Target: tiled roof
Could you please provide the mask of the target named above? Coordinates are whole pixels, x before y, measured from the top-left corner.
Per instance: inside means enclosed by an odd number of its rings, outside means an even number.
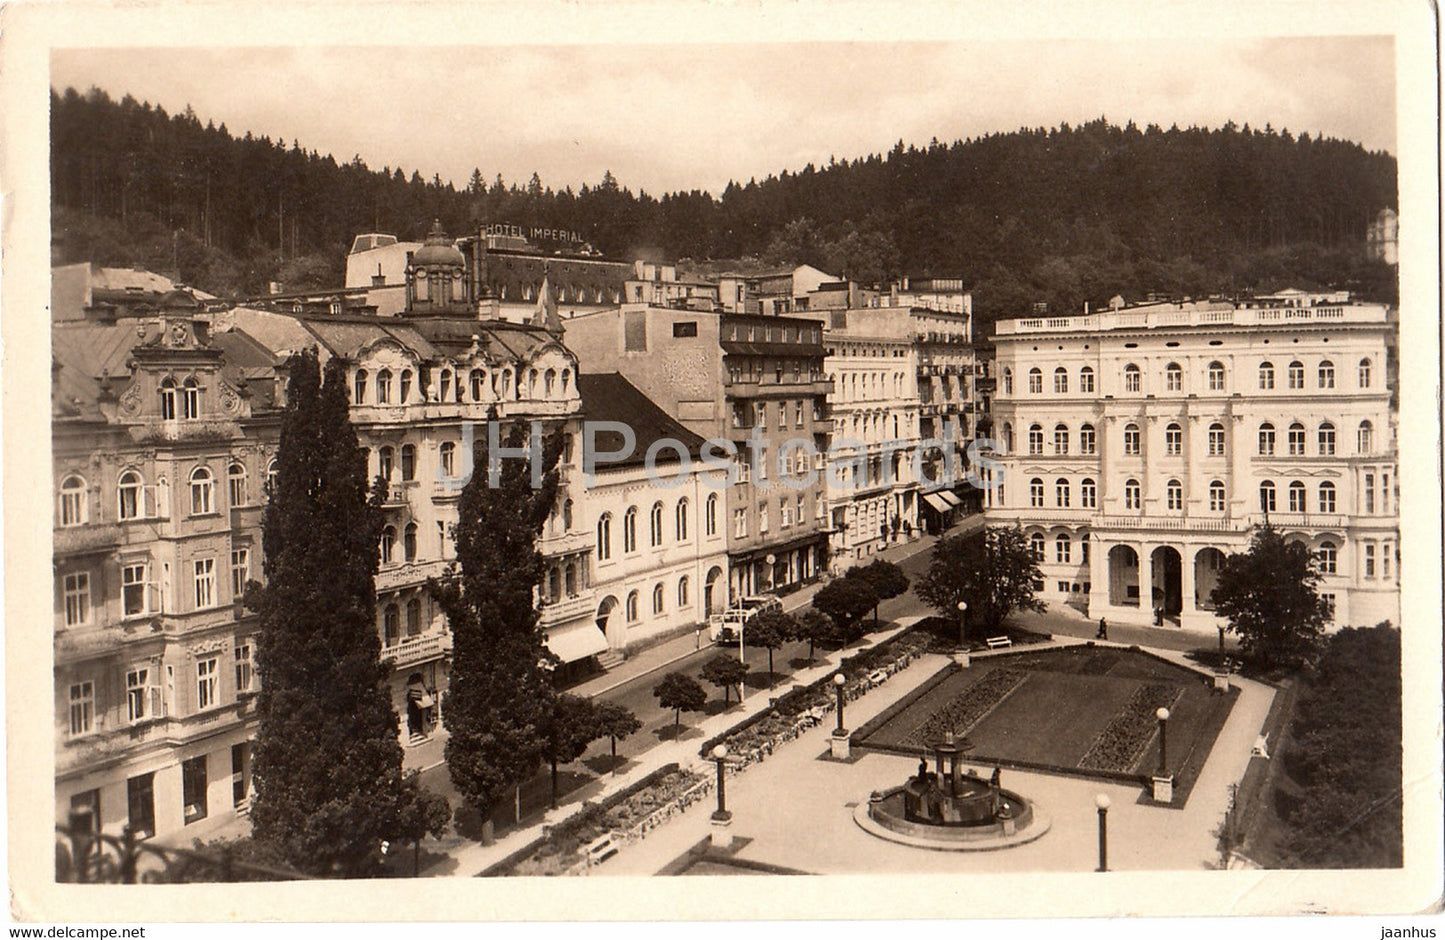
[[[603,373],[599,374],[578,374],[577,381],[585,420],[619,422],[631,428],[636,438],[634,452],[626,459],[599,465],[604,466],[636,465],[642,463],[648,450],[654,442],[666,439],[676,440],[695,457],[700,456],[703,438],[685,428],[619,373]],[[596,434],[596,445],[599,451],[617,451],[625,443],[620,433],[605,431]],[[665,448],[658,453],[658,462],[677,462],[675,449]]]

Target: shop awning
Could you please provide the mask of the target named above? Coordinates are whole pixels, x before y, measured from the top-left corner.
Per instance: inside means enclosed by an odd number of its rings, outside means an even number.
[[[936,511],[941,513],[948,512],[951,508],[950,504],[937,493],[930,493],[923,496],[925,503]]]
[[[592,623],[578,623],[548,630],[546,644],[551,651],[565,663],[573,662],[604,651],[609,647],[604,634]]]
[[[951,507],[956,507],[962,505],[962,500],[952,492],[947,490],[942,490],[937,493]]]

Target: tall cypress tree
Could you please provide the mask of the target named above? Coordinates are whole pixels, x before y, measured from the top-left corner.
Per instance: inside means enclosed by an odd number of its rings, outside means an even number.
[[[531,439],[529,428],[518,423],[509,430],[503,446],[513,449],[540,444],[542,469],[540,486],[534,487],[530,459],[501,459],[495,487],[490,484],[488,434],[479,434],[471,477],[458,499],[458,521],[455,532],[457,561],[434,586],[435,594],[448,619],[454,638],[453,660],[443,716],[450,735],[445,754],[453,784],[480,815],[489,834],[491,812],[539,767],[546,750],[545,730],[552,713],[555,693],[550,675],[554,659],[544,646],[535,594],[542,580],[543,562],[536,543],[557,496],[561,434],[554,433],[541,440]]]
[[[382,662],[375,620],[375,578],[382,521],[378,493],[368,494],[365,464],[349,419],[346,375],[339,361],[330,360],[322,383],[316,352],[310,349],[290,360],[287,410],[282,424],[276,481],[265,511],[263,530],[265,587],[255,591],[261,629],[257,653],[259,726],[255,746],[256,793],[251,812],[255,837],[278,848],[291,865],[318,874],[367,875],[375,872],[381,840],[394,836],[399,803],[404,792],[397,718],[386,684],[390,666]]]

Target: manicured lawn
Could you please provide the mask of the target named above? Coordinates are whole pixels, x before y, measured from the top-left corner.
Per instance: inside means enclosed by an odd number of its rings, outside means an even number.
[[[1081,768],[1080,763],[1096,742],[1129,727],[1130,708],[1138,709],[1139,690],[1159,686],[1173,701],[1168,731],[1169,768],[1175,773],[1179,803],[1186,797],[1238,693],[1213,695],[1207,677],[1138,651],[1098,647],[1072,647],[976,660],[968,670],[952,666],[860,730],[858,744],[890,751],[920,753],[923,742],[936,739],[949,728],[975,745],[966,759],[980,763],[996,763],[1070,774],[1143,777],[1153,772],[1158,763],[1159,741],[1151,710],[1133,716],[1134,736],[1114,752],[1130,755],[1108,766]]]

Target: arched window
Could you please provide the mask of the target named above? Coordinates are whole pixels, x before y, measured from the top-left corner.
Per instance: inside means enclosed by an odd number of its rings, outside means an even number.
[[[399,641],[400,635],[400,614],[398,606],[393,603],[385,606],[383,613],[383,623],[384,645],[388,647],[396,645]]]
[[[1053,443],[1055,455],[1067,455],[1069,450],[1069,431],[1066,425],[1058,424],[1054,430],[1054,439]]]
[[[376,399],[378,404],[387,404],[391,403],[391,387],[392,373],[388,370],[381,370],[376,377]]]
[[[509,396],[511,392],[512,371],[509,369],[503,369],[501,374],[500,389],[502,396]]]
[[[567,395],[569,390],[570,374],[570,369],[563,369],[560,374],[560,390],[563,397]]]
[[[1288,367],[1288,388],[1292,390],[1304,389],[1304,367],[1302,362],[1296,360],[1291,362]]]
[[[1295,422],[1290,425],[1287,434],[1288,455],[1293,456],[1303,456],[1305,452],[1305,442],[1306,434],[1304,426],[1300,422]]]
[[[1171,362],[1165,367],[1165,390],[1169,392],[1178,392],[1182,391],[1182,384],[1183,370],[1177,363]]]
[[[597,556],[600,562],[609,560],[611,555],[611,543],[610,539],[611,517],[610,513],[603,513],[600,517],[597,524]]]
[[[689,501],[685,498],[680,498],[676,506],[675,513],[675,521],[676,541],[685,543],[689,536],[688,517],[690,506]]]
[[[1275,379],[1274,368],[1272,362],[1266,361],[1260,364],[1259,369],[1259,388],[1262,390],[1272,390],[1274,387]]]
[[[710,494],[707,499],[705,509],[705,531],[707,536],[711,537],[717,535],[717,508],[718,502],[716,494]]]
[[[353,387],[353,404],[360,405],[365,403],[366,399],[366,390],[368,379],[368,372],[364,369],[357,369],[354,376]]]
[[[177,415],[176,388],[173,379],[167,378],[160,383],[160,407],[162,420],[174,420]]]
[[[1357,431],[1357,453],[1363,455],[1373,453],[1373,428],[1372,423],[1368,420],[1363,420],[1359,425]]]
[[[636,507],[629,507],[624,517],[623,546],[624,553],[634,553],[637,548],[637,521],[638,511]]]
[[[577,567],[574,563],[569,563],[564,566],[564,587],[567,598],[576,597],[578,592],[577,575]]]
[[[59,495],[59,503],[60,525],[65,527],[82,525],[88,521],[88,505],[85,480],[78,475],[71,475],[64,478],[61,484]]]
[[[1031,553],[1035,561],[1041,562],[1045,560],[1044,550],[1045,546],[1045,540],[1043,535],[1039,533],[1032,533],[1029,537],[1029,544]]]
[[[1226,386],[1225,369],[1222,363],[1216,361],[1210,363],[1207,370],[1208,378],[1208,387],[1210,391],[1224,391]]]
[[[276,460],[272,458],[267,465],[266,482],[266,493],[268,497],[275,492],[277,486],[279,474],[278,464]]]
[[[1335,454],[1336,446],[1336,437],[1334,424],[1326,420],[1319,426],[1317,439],[1319,455],[1324,456],[1330,456]]]
[[[448,369],[442,369],[439,376],[438,400],[441,402],[451,402],[453,393],[452,384],[452,372]]]
[[[120,475],[118,482],[118,516],[122,521],[139,518],[143,507],[143,481],[139,473],[133,470],[127,470]]]
[[[679,580],[677,586],[677,606],[680,608],[686,608],[690,603],[689,578],[683,575]]]
[[[1372,364],[1369,358],[1360,359],[1358,366],[1358,386],[1363,389],[1371,387],[1371,378]]]
[[[1125,509],[1132,510],[1138,510],[1141,506],[1141,491],[1139,482],[1135,479],[1130,479],[1125,482],[1124,492],[1125,502]]]
[[[1068,391],[1068,374],[1065,368],[1061,366],[1055,369],[1054,374],[1054,392],[1058,394],[1066,394]]]
[[[1329,540],[1321,541],[1317,554],[1319,570],[1326,574],[1337,574],[1337,561],[1338,549],[1335,543]]]
[[[1258,453],[1262,456],[1273,456],[1275,452],[1275,429],[1271,423],[1265,422],[1260,425],[1258,433]]]
[[[406,604],[406,630],[408,636],[416,636],[422,632],[422,604],[420,598],[412,598]]]
[[[1211,512],[1223,512],[1226,507],[1226,497],[1224,484],[1218,480],[1213,480],[1209,485],[1209,507]]]
[[[396,529],[392,526],[388,525],[382,530],[380,542],[380,558],[381,564],[391,564],[393,560],[396,537]]]
[[[1095,455],[1097,447],[1096,430],[1092,424],[1083,424],[1080,429],[1079,441],[1080,445],[1080,453],[1086,455]]]
[[[1260,499],[1260,507],[1262,512],[1271,512],[1276,511],[1276,488],[1272,481],[1266,480],[1261,483],[1259,491]]]
[[[1210,425],[1207,432],[1208,448],[1208,455],[1212,457],[1224,456],[1226,452],[1225,441],[1225,428],[1221,423],[1215,422]]]
[[[1043,454],[1043,431],[1040,425],[1035,424],[1030,427],[1028,434],[1028,453],[1031,455],[1039,455]]]
[[[408,369],[401,372],[399,386],[398,403],[405,404],[409,401],[413,376],[412,371]]]
[[[663,584],[659,582],[654,586],[652,594],[652,611],[654,615],[661,615],[664,611],[664,591]]]
[[[1167,456],[1180,456],[1182,453],[1182,442],[1183,436],[1182,427],[1176,423],[1172,423],[1167,426],[1165,431],[1166,453]]]
[[[631,623],[636,623],[639,619],[639,596],[638,592],[634,590],[628,594],[625,604],[625,612],[626,620]]]
[[[1301,481],[1292,481],[1288,487],[1288,511],[1292,513],[1306,513],[1306,487]]]
[[[442,474],[446,477],[451,478],[456,476],[455,463],[455,445],[451,442],[444,442],[440,445],[439,452],[440,463]]]
[[[199,467],[192,471],[189,478],[191,505],[191,515],[198,515],[209,514],[215,511],[214,496],[214,481],[209,470],[204,467]]]
[[[564,532],[570,532],[574,523],[574,501],[569,498],[564,500],[562,507],[562,524]]]
[[[1318,387],[1322,389],[1332,389],[1335,385],[1335,379],[1334,364],[1328,360],[1323,360],[1318,367]]]
[[[1176,479],[1170,479],[1166,484],[1166,506],[1169,511],[1178,511],[1183,509],[1182,485],[1180,481]]]
[[[650,513],[650,545],[657,548],[662,544],[663,536],[663,504],[659,501],[653,504]]]
[[[545,371],[543,384],[544,388],[544,397],[550,398],[554,395],[556,380],[556,373],[554,369],[549,369]]]
[[[415,522],[407,524],[404,530],[403,537],[403,548],[405,561],[410,562],[416,561],[417,557],[417,536],[418,528]]]
[[[393,472],[394,464],[394,449],[390,446],[383,446],[378,450],[379,464],[379,475],[383,477],[386,481],[390,481]]]
[[[469,374],[469,401],[474,402],[478,402],[482,401],[484,397],[485,381],[485,373],[480,369],[472,369]]]
[[[1004,395],[1013,395],[1013,376],[1011,368],[1005,367],[1002,371],[1002,380]]]
[[[200,416],[200,391],[197,381],[193,378],[188,378],[183,382],[182,391],[182,418],[186,420],[197,420]]]
[[[1029,394],[1041,394],[1043,386],[1042,379],[1042,371],[1036,367],[1032,367],[1028,374]]]
[[[1071,563],[1071,538],[1066,534],[1059,534],[1055,540],[1055,559],[1057,563]]]
[[[1056,506],[1060,508],[1068,508],[1070,505],[1070,482],[1065,478],[1060,478],[1056,480]]]
[[[1080,371],[1080,389],[1081,393],[1089,394],[1093,393],[1095,389],[1094,378],[1094,372],[1090,366],[1083,366]]]
[[[1139,368],[1136,364],[1130,363],[1125,366],[1123,371],[1125,392],[1138,393],[1142,388],[1141,372]]]
[[[228,467],[227,475],[228,479],[228,487],[229,505],[233,507],[249,505],[249,499],[247,481],[247,473],[244,465],[234,461]]]
[[[404,481],[410,481],[415,479],[416,467],[416,447],[412,444],[408,443],[403,445],[401,449],[401,476]]]
[[[1095,480],[1091,478],[1085,478],[1081,483],[1081,508],[1096,508],[1097,502],[1097,488]]]
[[[1127,425],[1124,430],[1123,443],[1125,455],[1139,455],[1141,452],[1141,436],[1139,426],[1132,423]]]
[[[1012,453],[1014,450],[1014,436],[1013,427],[1010,422],[1005,422],[1003,426],[1003,441],[1006,453]]]
[[[1332,482],[1326,481],[1320,483],[1318,490],[1319,513],[1332,513],[1336,511],[1336,488]]]
[[[1030,506],[1035,508],[1044,506],[1044,486],[1043,481],[1039,478],[1032,478],[1029,486],[1030,498]]]

